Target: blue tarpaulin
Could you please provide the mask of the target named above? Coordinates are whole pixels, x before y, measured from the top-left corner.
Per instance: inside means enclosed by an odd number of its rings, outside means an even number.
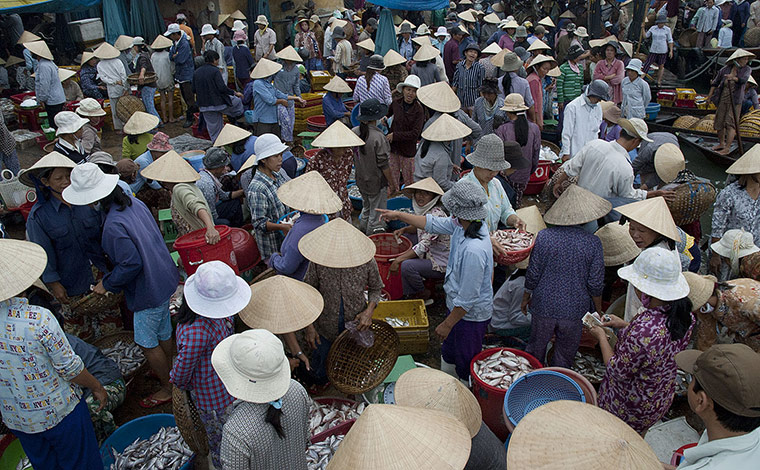
[[[372,0],[372,4],[396,10],[418,11],[435,10],[447,8],[449,7],[449,0]]]
[[[375,39],[375,54],[385,55],[391,48],[397,52],[398,52],[398,46],[393,17],[391,10],[387,8],[383,8],[380,13],[378,28]]]
[[[130,6],[131,24],[131,28],[130,35],[143,37],[147,43],[151,43],[159,34],[163,34],[166,30],[166,26],[159,10],[156,0],[131,0]]]
[[[45,1],[23,0],[0,0],[0,14],[21,13],[59,13],[86,10],[101,3],[101,0],[53,0]]]
[[[113,44],[119,35],[126,34],[129,23],[129,15],[126,9],[124,0],[103,0],[103,21],[106,41]]]

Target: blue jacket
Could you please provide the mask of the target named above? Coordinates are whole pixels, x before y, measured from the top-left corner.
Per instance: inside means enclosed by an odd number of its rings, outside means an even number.
[[[230,106],[232,103],[230,96],[235,94],[233,90],[227,87],[218,68],[207,63],[195,70],[193,78],[193,88],[196,94],[196,99],[197,105],[201,108],[206,107],[223,105]]]
[[[121,211],[116,207],[112,207],[107,214],[103,230],[102,243],[104,250],[115,266],[103,279],[103,286],[110,292],[124,292],[128,308],[134,312],[156,307],[167,301],[175,291],[179,281],[178,271],[150,211],[142,201],[130,196],[132,205]]]
[[[322,104],[323,110],[323,114],[325,115],[326,123],[328,126],[337,120],[341,119],[348,110],[340,98],[334,92],[329,92],[324,96]]]
[[[85,97],[90,97],[96,99],[104,99],[105,97],[103,91],[98,88],[96,77],[97,77],[97,69],[86,65],[81,68],[79,74],[80,86]]]
[[[239,79],[244,79],[250,77],[250,68],[255,63],[249,48],[245,46],[236,46],[238,45],[232,47],[232,56],[234,60],[235,68],[235,76]]]
[[[278,274],[285,275],[293,278],[302,281],[305,275],[309,262],[301,253],[298,248],[298,243],[302,237],[325,223],[325,217],[320,215],[301,213],[300,217],[295,221],[292,227],[288,232],[281,246],[279,253],[272,254],[270,258],[270,267],[276,270]]]
[[[287,99],[288,95],[285,94],[276,89],[268,79],[258,79],[253,82],[253,122],[269,123],[269,124],[278,122],[277,108],[276,103],[276,99]]]
[[[189,41],[183,33],[180,38],[170,49],[170,58],[175,64],[175,80],[179,82],[187,82],[193,80],[194,66],[194,61]]]

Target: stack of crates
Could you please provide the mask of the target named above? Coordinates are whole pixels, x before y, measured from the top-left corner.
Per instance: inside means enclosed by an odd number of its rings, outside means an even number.
[[[429,342],[429,324],[424,301],[420,299],[379,302],[373,313],[373,319],[387,322],[392,326],[398,335],[400,341],[399,354],[422,354],[428,352]],[[406,326],[395,326],[402,324]]]
[[[307,130],[306,120],[310,117],[324,114],[323,113],[322,106],[322,100],[326,92],[321,92],[317,93],[306,93],[302,94],[302,98],[307,102],[305,107],[295,107],[295,118],[294,133],[298,134]]]
[[[310,71],[312,91],[322,91],[325,85],[330,81],[332,77],[330,73],[325,71]]]
[[[697,108],[696,102],[697,94],[694,89],[684,88],[676,88],[676,97],[675,106],[683,108]]]
[[[668,107],[673,107],[675,103],[676,97],[677,95],[675,90],[671,89],[665,89],[667,90],[662,90],[658,92],[657,97],[657,101],[661,106]]]

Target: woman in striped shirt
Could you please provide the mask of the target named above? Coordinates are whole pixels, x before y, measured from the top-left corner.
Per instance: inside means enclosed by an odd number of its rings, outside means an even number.
[[[377,72],[384,70],[385,66],[383,56],[376,54],[371,57],[366,74],[358,78],[354,91],[353,98],[356,104],[359,105],[364,101],[370,98],[375,98],[386,105],[390,105],[392,101],[390,86],[388,78]]]
[[[464,51],[465,60],[457,63],[452,83],[452,87],[456,93],[462,104],[462,110],[471,115],[475,100],[479,97],[479,90],[483,83],[485,76],[485,69],[477,60],[480,53],[480,47],[474,42],[467,45]]]

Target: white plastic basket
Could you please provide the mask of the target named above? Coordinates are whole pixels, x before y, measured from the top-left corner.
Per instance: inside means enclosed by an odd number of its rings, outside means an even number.
[[[35,195],[33,190],[19,181],[18,177],[13,175],[7,168],[0,173],[2,180],[0,180],[0,197],[5,206],[9,209],[16,209],[28,201],[30,196],[34,200]],[[33,194],[28,195],[29,191]]]

